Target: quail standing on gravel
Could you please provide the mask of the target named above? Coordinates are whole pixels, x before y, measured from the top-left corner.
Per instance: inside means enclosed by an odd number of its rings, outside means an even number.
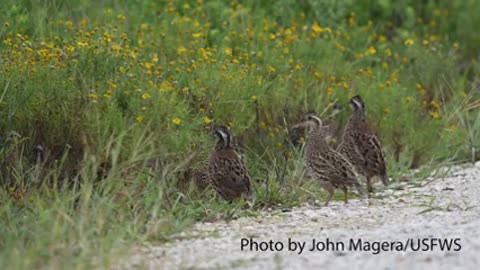
[[[375,176],[379,176],[386,187],[388,184],[389,178],[386,169],[386,165],[384,156],[380,142],[377,137],[372,131],[367,121],[365,104],[359,95],[358,95],[351,98],[349,104],[353,111],[350,119],[345,129],[342,142],[337,149],[344,156],[354,165],[357,171],[366,177],[368,192],[373,192],[371,178]]]
[[[242,196],[242,194],[247,201],[253,199],[249,174],[243,162],[240,154],[235,148],[232,141],[232,136],[230,130],[224,126],[214,126],[214,135],[216,139],[216,144],[209,161],[208,170],[208,176],[214,188],[224,200],[231,201]]]
[[[352,186],[356,188],[360,195],[364,195],[358,181],[353,167],[350,162],[339,153],[330,147],[327,134],[325,129],[322,125],[321,119],[313,113],[308,113],[300,124],[295,127],[308,127],[310,131],[307,136],[306,145],[306,160],[308,172],[313,179],[319,181],[322,186],[328,193],[328,197],[325,205],[326,207],[333,196],[335,188],[340,189],[344,192],[346,204],[348,201],[348,188]]]

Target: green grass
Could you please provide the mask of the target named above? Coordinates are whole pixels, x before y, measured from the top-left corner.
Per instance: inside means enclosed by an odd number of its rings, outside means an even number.
[[[336,101],[346,109],[327,120],[338,123],[339,132],[350,115],[347,102],[352,95],[360,94],[367,104],[369,120],[383,142],[388,162],[388,170],[394,181],[414,168],[421,168],[414,177],[420,179],[443,164],[478,160],[480,155],[479,78],[477,20],[480,7],[474,0],[448,3],[405,1],[383,1],[373,4],[368,1],[245,1],[238,5],[227,1],[133,1],[123,4],[112,1],[55,1],[25,0],[4,2],[0,9],[0,135],[0,214],[0,263],[12,269],[109,267],[134,247],[147,243],[156,244],[171,240],[173,235],[188,228],[195,222],[253,216],[267,208],[285,208],[321,201],[326,197],[319,185],[304,178],[302,152],[286,142],[286,130],[308,110],[324,111],[323,118],[329,118],[331,106]],[[243,152],[252,177],[257,199],[253,207],[245,209],[245,201],[230,204],[220,201],[211,189],[199,190],[186,172],[204,168],[213,144],[211,128],[214,123],[230,125]]]

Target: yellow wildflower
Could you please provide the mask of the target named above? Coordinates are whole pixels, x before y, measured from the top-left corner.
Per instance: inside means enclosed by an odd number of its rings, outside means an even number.
[[[172,122],[176,125],[180,125],[182,121],[180,118],[176,117],[172,119]]]
[[[206,124],[210,124],[212,120],[208,117],[206,115],[203,119],[203,120]]]
[[[140,123],[144,120],[144,116],[140,115],[136,117],[136,120],[139,124]]]
[[[370,55],[372,55],[376,53],[376,50],[374,46],[369,46],[365,53],[365,54]]]
[[[143,93],[145,94],[142,94],[142,98],[145,100],[152,98],[151,97],[151,95],[147,93]]]
[[[430,116],[434,119],[438,119],[440,118],[440,114],[436,111],[429,111]]]
[[[379,35],[378,37],[378,41],[381,43],[383,43],[387,41],[387,37],[383,35]]]
[[[414,40],[410,38],[409,38],[405,40],[404,45],[409,46],[410,46],[414,44]]]
[[[179,54],[183,54],[187,52],[187,50],[184,46],[180,46],[177,50],[178,55]]]
[[[150,62],[146,62],[145,64],[145,68],[150,69],[152,69],[154,66],[154,64]]]
[[[112,94],[112,92],[113,91],[109,90],[105,92],[103,96],[108,99],[111,98]]]
[[[78,47],[84,47],[88,46],[88,43],[86,42],[80,41],[78,42],[77,43]]]
[[[319,24],[317,23],[319,22],[314,22],[314,24],[312,26],[312,31],[317,34],[320,34],[325,31],[323,28],[321,28]]]
[[[390,48],[387,48],[384,53],[385,53],[386,56],[391,56],[392,54],[392,52]]]
[[[109,84],[112,89],[116,89],[117,88],[117,84],[113,83],[115,82],[109,81]]]
[[[327,96],[331,96],[333,94],[333,90],[332,87],[328,87],[327,86],[326,91]]]
[[[258,100],[257,99],[257,97],[258,96],[255,95],[251,96],[251,100],[254,101]]]

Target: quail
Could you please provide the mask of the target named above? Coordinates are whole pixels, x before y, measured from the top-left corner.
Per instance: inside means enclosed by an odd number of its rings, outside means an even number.
[[[322,186],[328,193],[328,197],[325,205],[326,207],[333,196],[335,188],[340,189],[344,192],[344,199],[346,204],[348,201],[348,188],[354,186],[361,195],[363,195],[361,187],[358,181],[353,167],[350,162],[334,149],[330,147],[328,140],[328,136],[326,128],[322,124],[321,119],[313,113],[307,113],[303,121],[294,127],[308,127],[310,130],[307,136],[306,145],[306,162],[308,174],[315,180],[319,181]]]
[[[307,131],[306,130],[307,127],[302,125],[296,125],[288,129],[287,136],[287,142],[292,144],[293,147],[298,147],[303,144],[303,140],[306,136]],[[339,130],[335,122],[326,120],[328,121],[323,121],[323,127],[326,129],[327,135],[332,137],[336,139],[337,135],[339,135]],[[329,118],[333,118],[337,114],[343,110],[342,106],[338,102],[333,102],[327,109],[331,109]],[[314,110],[307,113],[315,114]]]
[[[359,95],[350,98],[349,104],[353,112],[345,128],[343,136],[342,143],[338,146],[337,150],[349,160],[354,166],[358,172],[366,177],[367,186],[368,192],[373,192],[371,178],[375,176],[379,176],[386,187],[388,185],[389,179],[386,169],[386,164],[381,144],[377,137],[370,128],[366,115],[366,109],[365,104]]]
[[[232,141],[232,135],[229,129],[224,126],[214,126],[214,135],[216,139],[215,147],[210,157],[208,168],[208,177],[210,180],[212,185],[222,198],[228,201],[231,201],[240,197],[243,195],[246,200],[250,200],[253,199],[250,176],[244,164],[241,156]]]

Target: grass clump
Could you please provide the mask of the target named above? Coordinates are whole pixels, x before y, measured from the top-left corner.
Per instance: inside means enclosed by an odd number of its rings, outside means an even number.
[[[479,155],[478,66],[478,40],[474,30],[478,5],[473,1],[446,3],[407,1],[398,4],[388,0],[374,6],[348,1],[246,1],[239,3],[224,1],[145,1],[125,4],[101,1],[7,1],[0,9],[3,20],[0,30],[0,90],[1,172],[0,211],[3,218],[0,227],[0,261],[12,268],[49,268],[109,266],[133,245],[166,241],[196,221],[234,218],[239,215],[256,215],[255,211],[272,207],[289,207],[317,200],[324,196],[319,186],[303,178],[302,154],[286,141],[288,126],[299,119],[306,110],[328,111],[336,101],[345,107],[350,96],[361,94],[368,107],[368,116],[385,147],[390,173],[397,182],[402,173],[412,168],[434,166],[446,161],[476,161]],[[241,211],[242,203],[226,204],[218,201],[210,188],[199,191],[192,182],[191,172],[203,168],[213,144],[210,132],[213,123],[230,124],[244,152],[258,198],[253,210]],[[341,127],[350,116],[347,108],[332,119]]]

